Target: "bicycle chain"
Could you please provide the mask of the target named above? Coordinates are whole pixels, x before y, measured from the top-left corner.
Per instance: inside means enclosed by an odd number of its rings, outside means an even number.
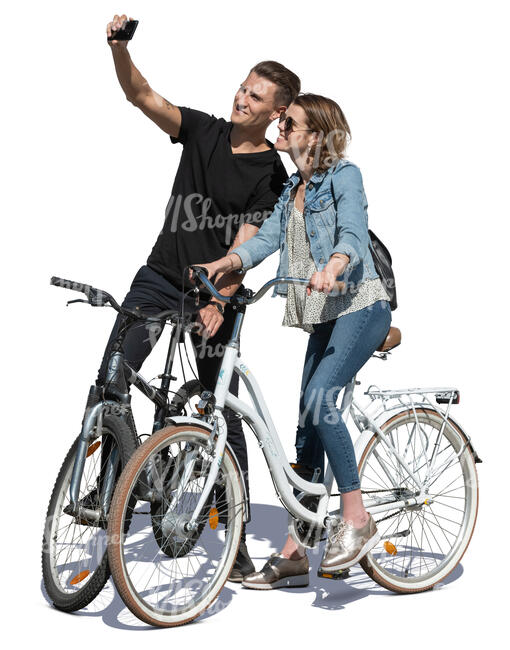
[[[367,494],[385,492],[389,492],[394,491],[401,488],[391,488],[391,489],[369,490],[362,490],[361,493],[363,494]],[[374,520],[375,523],[378,524],[384,521],[394,517],[400,514],[404,508],[400,508],[397,512],[386,516],[378,520]]]
[[[375,523],[378,524],[384,521],[396,516],[400,514],[404,508],[400,509],[395,513],[388,515],[378,520],[374,520]]]

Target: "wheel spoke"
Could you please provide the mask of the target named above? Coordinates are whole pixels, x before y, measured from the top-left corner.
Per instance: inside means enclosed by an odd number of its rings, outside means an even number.
[[[476,490],[466,491],[466,485],[476,485],[476,473],[472,456],[468,450],[459,459],[458,452],[466,442],[454,427],[447,424],[443,427],[444,419],[432,412],[417,409],[404,412],[387,426],[381,425],[384,434],[417,477],[426,487],[428,499],[426,503],[409,506],[393,517],[391,511],[385,512],[378,524],[381,541],[369,554],[374,579],[384,586],[390,585],[396,591],[416,590],[422,583],[427,589],[453,568],[454,557],[460,545],[467,545],[469,538],[465,524],[476,501],[469,495],[477,495]],[[384,447],[377,435],[371,440],[362,456],[360,474],[362,495],[372,497],[374,503],[383,502],[394,482],[400,487],[395,498],[408,499],[419,495],[412,478],[406,474],[389,449]],[[428,485],[427,480],[433,452],[436,471]],[[396,554],[390,554],[391,549],[384,543],[388,539],[397,549]],[[386,471],[392,472],[393,481],[387,477],[381,467],[382,462]],[[381,459],[376,458],[375,449]]]
[[[143,506],[130,517],[126,535],[115,548],[120,560],[117,571],[117,562],[112,563],[112,573],[116,582],[121,580],[139,606],[156,612],[158,617],[169,621],[198,609],[200,603],[221,587],[219,580],[232,561],[239,533],[244,502],[233,497],[239,487],[233,488],[238,473],[225,469],[225,454],[215,485],[196,521],[196,528],[190,531],[186,527],[203,493],[213,458],[206,450],[207,436],[200,437],[192,431],[179,432],[174,428],[168,434],[162,430],[145,443],[147,451],[136,466],[137,475],[141,475],[152,461],[160,498],[152,504],[148,513]],[[136,480],[132,485],[120,486],[119,491],[123,493],[122,502],[111,512],[112,521],[117,522],[137,487]],[[211,519],[210,511],[213,506],[217,511]],[[164,467],[161,459],[168,459]],[[219,538],[225,532],[225,541]],[[193,458],[193,465],[186,465]]]

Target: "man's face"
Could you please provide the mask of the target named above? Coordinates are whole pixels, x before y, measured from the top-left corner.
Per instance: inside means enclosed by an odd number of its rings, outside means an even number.
[[[260,76],[252,71],[241,85],[235,96],[232,109],[231,120],[234,124],[245,126],[266,126],[272,121],[278,117],[280,113],[285,107],[279,107],[275,106],[275,95],[278,88],[276,84]]]

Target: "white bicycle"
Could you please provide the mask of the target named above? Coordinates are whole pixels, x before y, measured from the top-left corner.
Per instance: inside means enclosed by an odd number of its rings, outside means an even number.
[[[315,547],[339,515],[339,510],[328,511],[334,478],[328,465],[323,483],[304,479],[288,462],[258,384],[240,356],[239,342],[246,306],[257,301],[277,282],[304,284],[309,280],[277,277],[264,285],[255,295],[249,289],[230,299],[237,311],[234,329],[223,359],[215,391],[202,393],[196,415],[169,418],[166,427],[153,434],[132,456],[118,481],[110,511],[108,526],[108,557],[115,584],[126,605],[139,619],[156,626],[175,626],[191,622],[214,602],[232,569],[238,549],[242,524],[248,517],[243,475],[226,439],[227,431],[222,411],[226,405],[235,411],[254,432],[266,460],[278,496],[290,515],[290,532],[303,546]],[[406,593],[426,591],[446,577],[459,563],[470,541],[475,526],[478,504],[478,483],[475,463],[480,462],[469,438],[450,415],[451,406],[459,401],[459,391],[453,388],[419,388],[399,390],[380,390],[372,386],[366,393],[370,405],[364,409],[353,397],[356,380],[355,376],[345,388],[340,409],[343,417],[350,415],[360,433],[355,448],[365,506],[375,518],[381,538],[376,547],[362,559],[361,566],[374,581],[395,592]],[[233,372],[239,374],[251,398],[251,405],[232,395],[228,389]],[[381,358],[400,343],[400,331],[393,327],[378,351]],[[213,296],[220,297],[201,268],[193,266],[195,281],[200,281]],[[348,571],[322,575],[324,578],[346,578]]]

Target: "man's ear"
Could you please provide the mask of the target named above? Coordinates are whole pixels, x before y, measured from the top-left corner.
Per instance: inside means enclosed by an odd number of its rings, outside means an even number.
[[[272,123],[275,120],[280,118],[281,114],[286,112],[287,108],[286,106],[279,106],[274,109],[269,118]]]

